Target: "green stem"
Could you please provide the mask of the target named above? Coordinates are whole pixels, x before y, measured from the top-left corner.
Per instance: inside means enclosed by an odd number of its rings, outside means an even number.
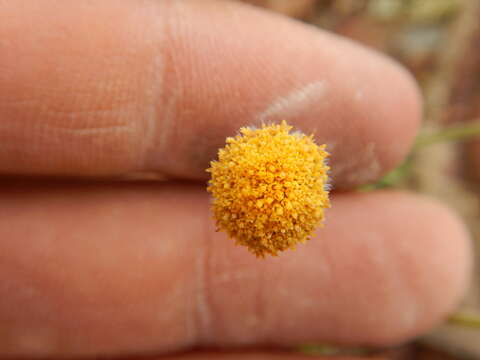
[[[369,349],[365,348],[353,348],[339,347],[323,344],[304,344],[297,347],[297,351],[298,351],[305,355],[316,356],[361,356],[365,355],[369,353]]]
[[[413,148],[411,154],[415,154],[415,151],[424,147],[438,143],[466,140],[476,136],[480,136],[480,120],[476,120],[465,124],[448,127],[431,133],[421,133],[416,140]],[[409,176],[411,164],[411,157],[408,157],[405,162],[375,183],[362,186],[357,190],[364,191],[372,191],[380,188],[393,187],[401,183],[401,181]]]
[[[430,145],[438,143],[456,141],[466,140],[473,137],[480,135],[480,121],[474,121],[469,123],[450,127],[440,130],[430,134],[421,134],[418,136],[414,146],[414,150]]]
[[[459,312],[450,316],[448,320],[448,323],[455,325],[465,326],[471,328],[480,329],[480,315],[474,314],[470,314]]]
[[[411,163],[410,158],[407,158],[403,163],[393,170],[385,175],[374,184],[369,184],[361,186],[358,190],[366,192],[375,190],[383,188],[388,188],[396,186],[400,184],[408,175],[410,171]]]

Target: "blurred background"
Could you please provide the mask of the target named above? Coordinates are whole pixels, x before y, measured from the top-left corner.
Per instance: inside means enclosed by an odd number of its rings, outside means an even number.
[[[389,175],[374,187],[394,186],[428,194],[440,199],[455,209],[465,219],[477,244],[480,240],[480,142],[475,136],[480,133],[480,0],[243,0],[248,3],[275,11],[350,38],[391,56],[410,70],[422,88],[425,99],[424,125],[415,148],[405,164]],[[480,300],[477,268],[468,294],[460,309],[444,324],[422,339],[395,349],[390,349],[375,355],[397,360],[414,359],[431,360],[480,359]],[[335,353],[343,350],[312,347],[306,351]]]

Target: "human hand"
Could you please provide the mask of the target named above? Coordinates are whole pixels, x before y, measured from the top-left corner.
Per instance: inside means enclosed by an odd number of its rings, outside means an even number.
[[[266,359],[297,357],[268,352],[307,342],[381,346],[396,344],[426,332],[454,308],[466,286],[471,257],[465,228],[447,209],[427,199],[402,192],[353,193],[347,190],[374,180],[400,162],[410,148],[421,118],[420,96],[411,78],[397,65],[346,40],[285,18],[229,1],[126,0],[120,1],[7,0],[0,3],[0,170],[4,175],[0,198],[0,356],[120,356],[142,354],[160,355],[183,351],[192,359],[210,355],[196,353],[196,348],[222,348],[227,353],[246,346],[261,351]],[[334,190],[325,225],[310,242],[276,258],[259,260],[214,229],[205,188],[206,168],[226,138],[243,126],[285,120],[306,133],[314,132],[318,143],[326,143],[332,155],[331,162]],[[145,177],[167,178],[162,182],[117,181]],[[60,180],[73,176],[89,180],[71,182]],[[57,177],[40,180],[29,175]]]

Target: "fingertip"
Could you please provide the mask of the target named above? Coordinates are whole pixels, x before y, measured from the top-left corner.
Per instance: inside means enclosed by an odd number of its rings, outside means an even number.
[[[420,128],[423,116],[423,95],[419,86],[413,75],[403,66],[392,59],[389,59],[393,69],[393,80],[389,83],[395,86],[391,89],[393,96],[393,101],[397,103],[392,108],[392,123],[398,125],[385,129],[386,139],[391,139],[391,146],[386,147],[386,153],[384,165],[384,173],[390,171],[402,161],[409,153]]]
[[[369,202],[389,202],[392,206],[391,210],[385,210],[385,218],[392,227],[392,231],[389,245],[396,273],[390,274],[392,283],[396,289],[397,296],[403,299],[387,312],[382,312],[385,318],[381,325],[370,334],[371,338],[366,342],[377,345],[394,345],[405,342],[423,334],[442,322],[459,304],[468,288],[470,282],[473,259],[471,239],[466,226],[454,211],[436,199],[411,193],[384,191],[363,199]],[[389,223],[395,217],[396,227]],[[386,271],[392,271],[392,267],[385,267]]]
[[[349,99],[350,103],[343,101],[343,106],[336,109],[336,116],[344,118],[346,110],[350,112],[348,126],[333,130],[340,135],[333,136],[341,140],[329,144],[332,152],[332,178],[336,189],[346,189],[376,181],[400,164],[410,152],[421,124],[423,113],[423,97],[418,84],[412,74],[398,62],[393,59],[364,47],[350,40],[337,37],[338,47],[346,53],[350,52],[352,60],[350,67],[355,76],[343,76],[341,85],[337,85],[340,89],[339,96]]]
[[[423,312],[423,316],[419,316],[416,328],[412,329],[405,328],[403,334],[399,334],[400,338],[406,339],[423,334],[445,320],[460,304],[468,290],[471,279],[473,267],[473,250],[471,237],[468,229],[458,214],[451,208],[437,199],[417,195],[417,208],[423,213],[423,217],[418,217],[416,221],[424,224],[418,227],[424,231],[418,242],[418,252],[423,256],[419,256],[420,264],[425,270],[423,273],[406,270],[418,294],[418,301]]]
[[[284,253],[278,258],[266,259],[261,262],[255,261],[246,250],[235,247],[219,234],[212,256],[211,266],[227,280],[211,292],[211,303],[217,316],[213,332],[221,335],[223,343],[264,342],[281,345],[315,341],[346,345],[386,346],[399,344],[422,334],[441,322],[457,305],[467,287],[471,265],[469,237],[464,225],[449,209],[427,198],[401,192],[382,191],[368,194],[336,194],[332,200],[332,207],[328,212],[325,227],[318,231],[315,237],[292,253]],[[231,292],[242,287],[242,297],[231,299]],[[245,310],[240,317],[232,308]]]

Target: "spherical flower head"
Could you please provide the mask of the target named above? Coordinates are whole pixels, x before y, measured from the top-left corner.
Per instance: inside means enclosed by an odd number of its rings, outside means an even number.
[[[258,257],[263,257],[267,254],[275,256],[283,250],[294,248],[298,244],[310,239],[315,228],[322,225],[324,209],[330,207],[327,182],[329,168],[326,164],[327,153],[324,145],[316,145],[312,136],[307,136],[299,132],[290,133],[292,127],[283,122],[279,124],[263,125],[261,129],[240,128],[240,135],[226,139],[226,147],[218,151],[218,161],[212,161],[211,166],[207,171],[211,173],[208,190],[214,197],[212,207],[218,230],[224,230],[232,238],[236,239],[236,243],[245,246]]]

